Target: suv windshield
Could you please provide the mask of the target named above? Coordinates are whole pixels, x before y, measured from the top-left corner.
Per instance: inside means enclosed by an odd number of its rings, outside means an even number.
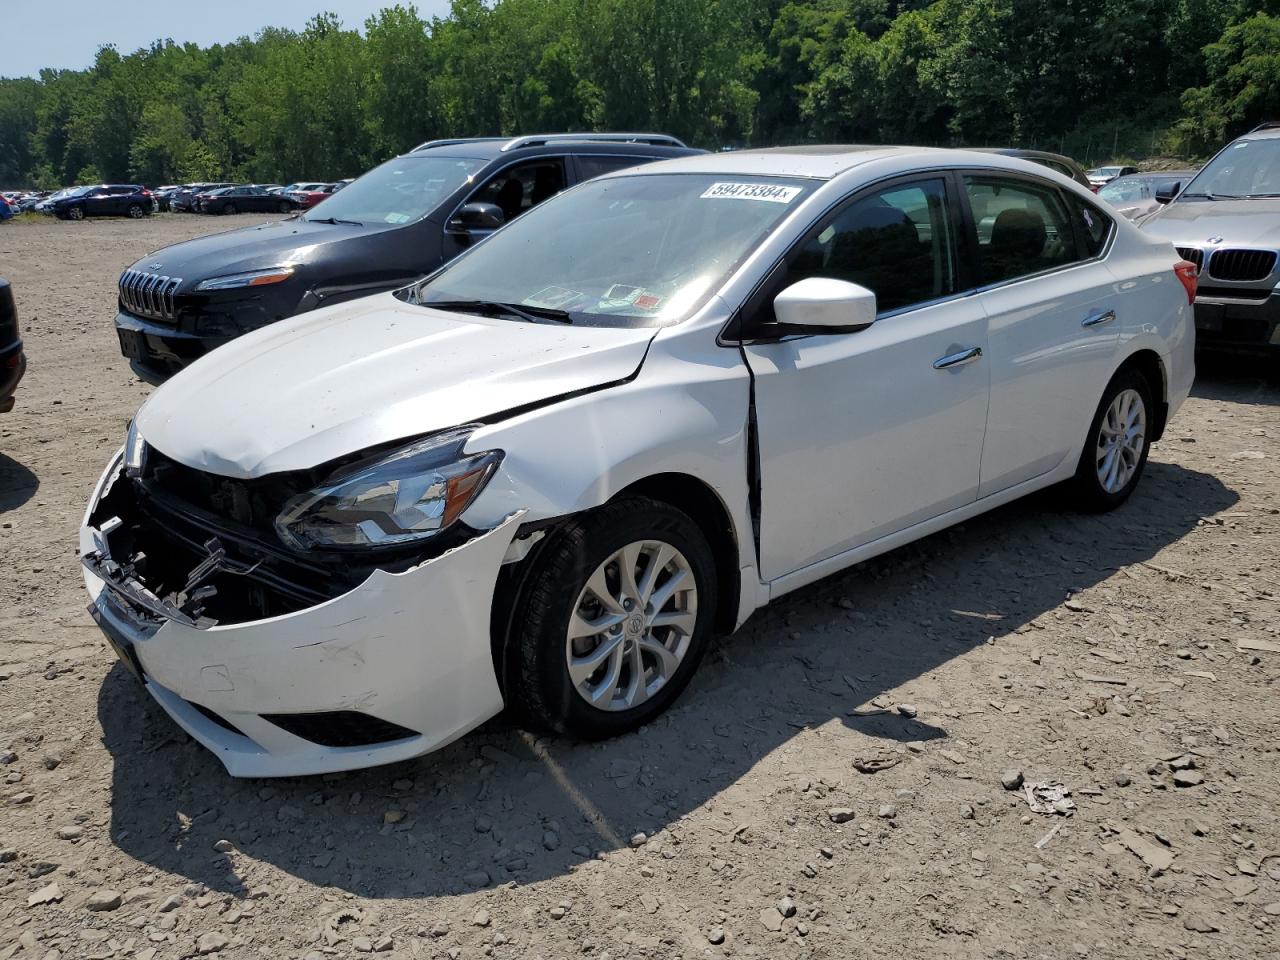
[[[1252,140],[1241,140],[1232,144],[1216,156],[1185,189],[1178,199],[1228,199],[1274,197],[1280,196],[1280,137]]]
[[[727,175],[635,174],[588,182],[528,211],[408,294],[423,305],[509,305],[553,313],[573,322],[602,326],[654,326],[675,323],[691,315],[811,188],[812,181]]]
[[[473,158],[408,155],[388,161],[329,196],[303,219],[322,221],[331,219],[373,224],[403,224],[419,219],[434,209],[484,165],[485,161]]]

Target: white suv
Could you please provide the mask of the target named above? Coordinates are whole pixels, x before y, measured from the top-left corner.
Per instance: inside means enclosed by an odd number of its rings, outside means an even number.
[[[812,147],[687,157],[594,179],[541,204],[417,285],[290,319],[246,336],[202,359],[154,392],[92,495],[80,539],[92,614],[155,699],[236,776],[294,775],[391,762],[438,748],[510,705],[529,722],[584,738],[614,735],[650,720],[686,687],[713,631],[730,631],[774,597],[1037,489],[1066,480],[1086,508],[1110,509],[1130,496],[1154,442],[1192,385],[1194,267],[1099,206],[1086,189],[1033,163],[980,152]]]

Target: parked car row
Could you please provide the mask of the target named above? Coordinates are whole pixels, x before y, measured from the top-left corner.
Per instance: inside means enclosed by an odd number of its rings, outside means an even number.
[[[995,152],[830,146],[704,154],[660,133],[431,141],[378,167],[298,218],[176,245],[135,263],[120,279],[118,331],[134,366],[170,381],[143,405],[90,497],[79,541],[91,613],[124,662],[168,714],[237,776],[294,776],[388,763],[440,748],[506,708],[525,723],[591,740],[650,723],[682,693],[715,633],[733,630],[776,596],[1044,487],[1063,483],[1086,510],[1111,510],[1133,494],[1152,446],[1191,389],[1197,271],[1166,241],[1141,231],[1069,174]]]

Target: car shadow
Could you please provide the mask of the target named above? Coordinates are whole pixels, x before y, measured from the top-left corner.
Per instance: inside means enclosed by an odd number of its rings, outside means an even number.
[[[876,791],[875,779],[852,772],[853,760],[893,763],[922,741],[946,739],[947,711],[929,708],[922,719],[868,709],[879,695],[930,683],[928,673],[944,663],[1034,625],[1071,595],[1109,577],[1117,569],[1146,561],[1194,528],[1199,519],[1229,509],[1239,497],[1213,476],[1153,460],[1134,500],[1106,518],[1060,511],[1052,491],[1018,502],[783,597],[713,648],[693,684],[673,709],[639,732],[598,745],[531,734],[498,720],[427,758],[350,774],[280,780],[234,780],[212,755],[186,737],[118,663],[100,688],[98,715],[114,763],[110,835],[123,852],[151,866],[232,894],[249,895],[264,862],[306,881],[372,898],[439,896],[510,881],[526,884],[567,873],[591,857],[626,845],[635,833],[678,838],[681,818],[704,809],[768,755],[803,735],[828,737],[831,768],[855,790]],[[820,790],[822,773],[809,767],[794,772]],[[736,824],[724,822],[725,844],[733,843]],[[236,851],[217,854],[213,844],[226,839]]]
[[[39,479],[29,468],[0,452],[0,514],[15,509],[29,500],[39,488]]]

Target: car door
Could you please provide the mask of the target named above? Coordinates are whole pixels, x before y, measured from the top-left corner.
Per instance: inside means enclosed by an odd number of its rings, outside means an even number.
[[[954,179],[938,174],[890,182],[856,194],[814,226],[752,298],[744,318],[744,354],[753,377],[760,471],[760,549],[762,578],[772,580],[972,502],[977,491],[988,394],[987,368],[984,359],[986,317],[975,297],[965,295],[965,268],[958,254],[960,219]],[[842,279],[865,286],[877,294],[878,319],[861,332],[768,338],[773,296],[793,283],[812,276]]]
[[[1001,172],[974,172],[961,178],[976,230],[970,236],[980,288],[978,298],[988,317],[987,361],[990,374],[991,392],[978,496],[984,497],[1052,471],[1077,447],[1113,368],[1118,341],[1119,296],[1116,284],[1102,257],[1114,223],[1098,208],[1040,178]]]
[[[112,213],[111,198],[107,187],[103,186],[90,190],[85,196],[83,202],[86,216],[107,215]]]

